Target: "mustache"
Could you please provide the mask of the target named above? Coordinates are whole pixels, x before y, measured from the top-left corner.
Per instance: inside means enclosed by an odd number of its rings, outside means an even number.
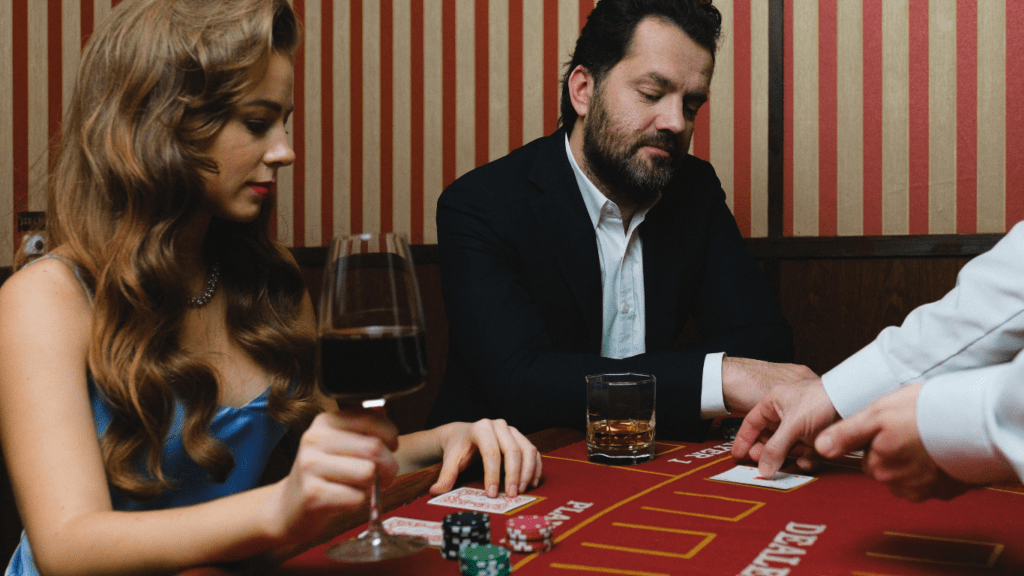
[[[679,153],[680,146],[677,137],[669,131],[662,131],[651,135],[646,134],[639,137],[635,143],[634,148],[634,152],[645,146],[657,147],[664,150],[673,156]]]

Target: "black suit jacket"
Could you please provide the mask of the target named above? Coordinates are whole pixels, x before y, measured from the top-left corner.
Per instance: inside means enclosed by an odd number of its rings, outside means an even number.
[[[657,377],[657,437],[693,440],[707,428],[699,422],[702,367],[708,352],[778,361],[792,360],[792,334],[763,275],[741,237],[712,166],[690,155],[639,228],[642,239],[647,353],[623,360],[600,357],[602,333],[602,285],[596,235],[566,154],[564,130],[559,130],[461,177],[444,191],[438,202],[437,221],[441,284],[450,327],[447,371],[428,423],[432,426],[455,420],[503,418],[526,434],[555,425],[585,429],[585,375],[598,373],[621,372],[651,373]],[[701,332],[702,342],[683,351],[672,348],[691,315]]]

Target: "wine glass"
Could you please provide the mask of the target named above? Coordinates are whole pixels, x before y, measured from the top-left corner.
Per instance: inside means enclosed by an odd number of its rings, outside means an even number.
[[[415,391],[424,384],[427,368],[423,312],[412,259],[405,236],[397,233],[366,234],[333,238],[329,247],[318,319],[318,380],[321,391],[338,401],[339,406],[382,409],[386,400]],[[427,540],[417,537],[387,534],[380,520],[379,482],[375,476],[371,491],[369,527],[359,537],[333,546],[326,552],[329,558],[349,562],[369,562],[404,556],[427,547]]]

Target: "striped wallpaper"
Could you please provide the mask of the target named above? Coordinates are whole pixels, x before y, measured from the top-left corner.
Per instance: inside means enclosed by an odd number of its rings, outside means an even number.
[[[1024,96],[1024,2],[1012,0],[785,0],[785,235],[805,236],[1003,232],[1024,217],[1024,126],[1021,107]]]
[[[1016,113],[1024,100],[1024,37],[1009,32],[1024,24],[1024,3],[1017,0],[715,0],[726,22],[709,104],[700,112],[692,152],[714,162],[743,234],[757,238],[768,234],[768,71],[769,3],[785,2],[785,234],[801,236],[999,232],[1024,216],[1024,129]],[[299,160],[281,174],[275,231],[288,246],[322,246],[332,234],[378,229],[407,231],[414,243],[435,243],[434,205],[442,189],[457,176],[557,127],[560,74],[594,0],[291,0],[305,24],[305,41],[297,63],[296,111],[291,132]],[[47,141],[57,130],[84,40],[118,0],[0,0],[0,66],[0,212],[11,216],[0,219],[0,266],[9,265],[17,242],[16,214],[44,209]]]

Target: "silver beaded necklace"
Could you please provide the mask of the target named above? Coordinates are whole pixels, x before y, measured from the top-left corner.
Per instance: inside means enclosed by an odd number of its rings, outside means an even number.
[[[201,307],[208,303],[213,296],[219,279],[219,264],[215,262],[211,266],[208,279],[204,290],[199,296],[187,298],[187,302],[190,307],[197,308]]]

